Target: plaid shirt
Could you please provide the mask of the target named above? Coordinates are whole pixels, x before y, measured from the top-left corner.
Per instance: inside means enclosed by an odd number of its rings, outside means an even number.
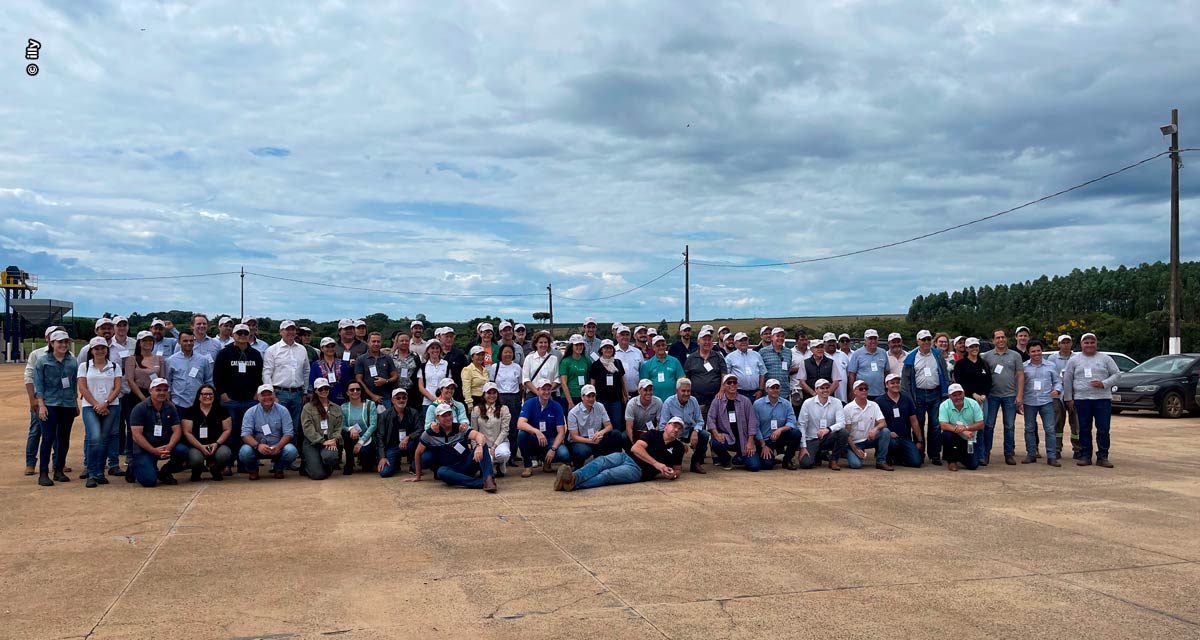
[[[792,360],[792,353],[790,349],[784,348],[777,352],[771,346],[758,351],[765,365],[765,379],[775,379],[780,382],[781,394],[786,398],[790,393],[790,371]]]

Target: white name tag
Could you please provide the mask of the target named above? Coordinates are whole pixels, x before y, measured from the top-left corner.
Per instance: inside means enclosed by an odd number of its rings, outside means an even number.
[[[599,355],[598,353],[592,353],[590,356],[593,361],[594,361],[598,360],[600,356]]]
[[[409,369],[407,368],[401,368],[400,370],[399,377],[404,378],[410,377],[409,376]]]
[[[1033,387],[1035,391],[1039,391],[1042,390],[1042,381],[1040,380],[1037,380],[1033,381]]]
[[[269,424],[263,424],[261,427],[263,434],[268,436],[272,434],[271,428]]]
[[[613,386],[614,384],[614,376],[612,375],[606,375],[606,386]]]
[[[1086,368],[1085,366],[1084,371],[1084,377],[1087,378],[1092,378],[1093,376],[1093,369],[1091,368]]]
[[[822,418],[820,421],[820,428],[824,429],[828,427],[827,420],[827,419]]]
[[[327,378],[330,383],[333,384],[337,382],[337,379],[336,372],[331,370],[329,373]]]
[[[208,438],[208,431],[209,431],[208,427],[199,427],[199,438],[204,439]]]
[[[647,421],[646,424],[646,429],[649,430],[653,430],[656,428],[655,427],[652,421]]]
[[[924,367],[923,370],[923,376],[926,377],[932,377],[931,367]]]
[[[539,421],[538,426],[539,430],[543,432],[547,431],[547,423],[544,421]]]
[[[368,367],[369,375],[372,377],[377,377],[378,375],[378,370],[376,365],[372,365]]]
[[[1000,364],[996,364],[994,368],[994,374],[998,375],[1002,373],[1004,369],[1004,366]]]
[[[713,371],[713,367],[710,363],[706,361],[703,366],[706,372],[710,372]]]
[[[153,433],[154,437],[161,437],[163,434],[163,425],[159,424],[155,424],[153,429]]]
[[[457,453],[461,454],[464,453],[466,449],[465,449],[461,443],[457,443],[454,445],[454,449]]]
[[[351,353],[347,350],[343,352],[342,360],[348,363],[351,359]]]
[[[189,377],[194,378],[196,378],[198,374],[198,368],[196,367],[191,367],[189,371]]]
[[[893,417],[896,418],[900,418],[900,411],[898,407],[893,407]]]
[[[657,382],[661,383],[665,383],[665,375],[662,371],[657,374]]]
[[[581,375],[577,377],[577,385],[582,386],[586,384],[585,377],[586,376]]]
[[[320,427],[323,432],[327,433],[328,431],[329,426],[328,424],[328,420],[320,420]]]
[[[63,377],[62,376],[61,381],[62,388],[67,389],[70,387],[70,378],[68,377]]]
[[[772,419],[771,422],[771,428],[774,429],[778,428],[778,420],[776,419]]]
[[[870,365],[870,370],[873,372],[878,372],[879,370],[878,363],[876,362],[871,362]]]
[[[247,363],[244,361],[240,361],[237,363],[238,369],[239,374],[245,374],[247,370]]]
[[[732,411],[731,411],[726,415],[728,415],[728,419],[731,424],[736,422],[736,412]]]
[[[382,406],[384,405],[379,405],[376,410],[378,415],[383,415],[386,411],[386,407]]]
[[[163,351],[162,349],[158,349],[154,352],[156,356],[160,356],[161,357],[163,353]]]

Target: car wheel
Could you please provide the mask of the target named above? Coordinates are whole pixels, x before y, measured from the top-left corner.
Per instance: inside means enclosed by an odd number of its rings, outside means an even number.
[[[1184,410],[1183,399],[1180,393],[1176,391],[1171,391],[1164,395],[1159,405],[1159,412],[1162,417],[1166,418],[1175,419],[1181,417]]]

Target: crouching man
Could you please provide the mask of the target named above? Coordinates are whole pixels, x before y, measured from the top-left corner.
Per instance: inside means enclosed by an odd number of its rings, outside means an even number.
[[[419,482],[422,478],[422,468],[425,462],[424,456],[428,450],[437,466],[434,477],[451,486],[460,486],[493,492],[497,489],[494,477],[494,469],[486,438],[481,432],[455,422],[453,406],[442,404],[435,408],[435,420],[422,434],[414,456],[415,474],[405,482]],[[476,445],[473,452],[467,447],[472,442]]]
[[[685,449],[684,443],[679,438],[684,427],[684,420],[680,417],[671,417],[661,431],[648,431],[632,448],[630,453],[618,452],[598,457],[574,472],[569,465],[560,465],[554,487],[555,491],[568,491],[651,480],[661,474],[670,481],[679,477]]]
[[[169,401],[170,389],[168,381],[164,378],[156,378],[150,385],[150,397],[136,406],[130,415],[130,426],[133,440],[135,444],[130,477],[145,487],[153,487],[160,483],[168,485],[178,484],[172,474],[183,469],[188,458],[188,447],[180,442],[182,438],[181,420],[177,408]],[[159,461],[166,461],[162,468],[158,468]]]

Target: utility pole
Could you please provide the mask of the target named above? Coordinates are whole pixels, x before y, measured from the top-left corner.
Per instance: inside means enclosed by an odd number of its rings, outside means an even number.
[[[683,251],[685,272],[685,310],[684,321],[690,324],[690,269],[689,246],[685,244],[685,251]]]
[[[1180,165],[1178,123],[1178,109],[1173,109],[1171,121],[1171,207],[1170,230],[1170,264],[1169,271],[1170,277],[1169,300],[1170,320],[1168,353],[1179,354],[1182,350],[1180,322],[1180,295],[1181,285],[1179,269],[1180,265],[1179,230],[1179,171]]]
[[[547,285],[548,297],[549,327],[551,337],[551,341],[553,344],[554,328],[553,296],[552,289],[552,283]]]
[[[244,291],[245,273],[244,266],[241,267],[240,282],[241,293],[240,298],[240,317],[243,318],[245,317],[244,306]]]

